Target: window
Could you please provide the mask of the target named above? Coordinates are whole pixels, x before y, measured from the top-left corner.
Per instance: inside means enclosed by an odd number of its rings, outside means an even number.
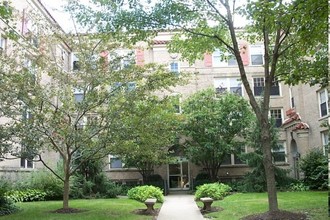
[[[170,98],[172,102],[174,110],[176,111],[174,112],[180,114],[181,112],[181,95],[177,93],[173,93],[175,94],[171,94]]]
[[[174,61],[170,63],[170,71],[178,75],[179,73],[179,66],[178,62]]]
[[[322,143],[323,147],[324,155],[327,155],[328,154],[329,146],[329,132],[327,131],[323,132],[321,134],[322,139]]]
[[[134,82],[128,82],[127,85],[127,90],[128,92],[133,91],[136,87],[136,83]]]
[[[222,165],[231,165],[232,164],[231,161],[231,155],[232,154],[228,153],[224,156],[222,163]]]
[[[284,142],[282,143],[278,143],[276,148],[272,150],[273,155],[273,159],[275,163],[282,163],[286,162],[286,153],[285,149]]]
[[[75,102],[79,103],[83,101],[84,97],[84,93],[83,89],[79,89],[75,88],[73,94],[74,92],[74,98]]]
[[[5,52],[7,48],[7,38],[6,38],[2,36],[0,36],[0,54],[3,52]]]
[[[246,164],[246,162],[240,159],[240,156],[245,153],[246,153],[246,148],[245,146],[241,146],[239,150],[240,152],[233,155],[234,157],[234,164]]]
[[[242,96],[242,84],[239,78],[224,78],[222,79],[215,79],[214,83],[217,95],[225,92],[229,92]]]
[[[236,66],[237,65],[237,61],[234,55],[230,55],[228,58],[228,66]]]
[[[236,153],[227,153],[224,157],[222,163],[222,165],[239,165],[246,164],[246,162],[240,159],[240,155],[246,153],[246,148],[247,147],[243,146],[238,149],[237,149]]]
[[[277,127],[277,128],[281,126],[282,124],[282,109],[271,109],[270,112],[271,117],[275,122],[275,127]]]
[[[109,158],[109,169],[119,169],[124,168],[124,164],[125,165],[122,161],[118,156],[110,155]]]
[[[214,51],[212,55],[212,63],[214,67],[220,67],[235,66],[237,65],[237,61],[234,55],[228,54],[230,53],[223,52],[218,49]]]
[[[34,166],[33,165],[33,161],[25,158],[21,158],[20,161],[21,159],[20,163],[20,167],[23,168],[33,168]]]
[[[264,64],[264,60],[263,56],[264,50],[262,45],[250,45],[251,62],[251,65],[262,65]]]
[[[328,100],[328,93],[326,89],[319,91],[319,100],[320,116],[322,117],[328,115],[329,111]]]
[[[254,90],[254,95],[257,96],[261,96],[261,95],[263,92],[265,85],[265,79],[261,77],[256,77],[258,78],[253,78]],[[280,95],[279,82],[275,79],[272,83],[270,90],[270,95],[275,96],[276,96]]]

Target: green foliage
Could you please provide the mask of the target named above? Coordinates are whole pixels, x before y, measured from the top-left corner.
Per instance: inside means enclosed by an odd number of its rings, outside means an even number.
[[[198,200],[201,198],[206,197],[210,197],[214,199],[215,200],[222,200],[225,196],[229,195],[232,189],[231,188],[231,187],[225,184],[221,183],[211,183],[209,184],[205,184],[198,187],[197,186],[197,190],[195,193],[195,199]]]
[[[189,137],[185,144],[185,151],[189,158],[195,163],[199,165],[203,165],[206,169],[211,180],[217,180],[217,176],[218,170],[225,156],[236,151],[241,148],[244,143],[243,139],[246,135],[246,131],[253,118],[248,102],[238,95],[227,93],[222,94],[216,97],[214,88],[210,88],[198,92],[189,97],[183,104],[183,111],[185,119],[182,130],[183,134]]]
[[[6,197],[7,192],[10,190],[11,186],[11,184],[7,179],[1,178],[0,181],[0,216],[7,215],[11,214],[18,211],[19,210],[17,206],[15,206],[14,201]]]
[[[161,189],[157,187],[153,186],[146,185],[142,186],[138,186],[133,188],[128,191],[127,196],[131,199],[133,199],[142,202],[149,198],[156,198],[158,203],[159,201],[161,204],[164,200],[164,197]]]
[[[194,188],[195,191],[197,187],[204,184],[211,183],[212,183],[212,181],[209,175],[209,174],[203,172],[198,174],[197,175],[193,183],[195,184],[193,186]]]
[[[241,158],[246,161],[248,165],[252,168],[245,176],[238,188],[239,191],[248,192],[265,192],[267,188],[265,169],[263,163],[263,159],[261,133],[261,128],[257,122],[256,123],[253,129],[250,130],[250,134],[248,136],[248,140],[249,144],[255,151],[242,155],[241,154]],[[278,167],[274,163],[274,167],[276,186],[279,188],[287,188],[292,181],[287,175],[289,171]],[[275,149],[279,146],[277,145],[278,139],[278,132],[277,128],[275,128],[273,119],[271,122],[270,130],[271,134],[271,145],[272,149]]]
[[[317,148],[312,150],[306,155],[301,159],[300,166],[301,169],[304,173],[304,181],[305,185],[309,186],[310,189],[327,189],[328,187],[328,164],[327,157],[323,155],[323,153],[321,149]]]
[[[47,195],[47,193],[43,191],[35,189],[27,189],[25,190],[20,191],[18,190],[14,190],[8,191],[5,195],[7,198],[15,202],[23,202],[40,201],[44,201]]]
[[[25,184],[27,185],[25,186],[31,189],[35,189],[40,190],[47,193],[45,200],[55,200],[62,199],[63,195],[63,182],[50,172],[46,170],[42,171],[34,172],[32,175]]]
[[[291,183],[289,189],[292,191],[307,191],[309,190],[309,186],[307,186],[302,182],[298,182],[296,183]]]
[[[134,167],[138,169],[142,176],[145,184],[149,182],[155,166],[166,164],[169,160],[168,148],[173,145],[177,136],[179,121],[179,115],[175,113],[174,106],[170,98],[166,98],[162,99],[151,95],[145,99],[132,103],[130,112],[124,120],[122,120],[122,127],[127,128],[128,129],[123,138],[122,144],[118,148],[114,150],[113,154],[120,155],[126,167]]]

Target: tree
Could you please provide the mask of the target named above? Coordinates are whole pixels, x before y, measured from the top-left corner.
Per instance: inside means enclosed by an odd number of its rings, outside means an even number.
[[[172,100],[168,96],[162,99],[155,96],[149,96],[145,99],[134,103],[131,107],[131,111],[122,122],[129,132],[130,133],[125,132],[125,142],[118,149],[113,152],[120,156],[121,156],[126,167],[134,167],[138,169],[143,178],[143,182],[147,183],[154,170],[154,166],[159,166],[170,161],[169,152],[169,147],[172,146],[177,136],[180,117],[175,111]]]
[[[6,63],[1,63],[3,75],[5,80],[3,91],[7,96],[2,96],[1,108],[7,120],[5,127],[13,131],[9,141],[12,147],[10,154],[30,160],[39,161],[63,182],[64,189],[63,196],[63,209],[69,209],[70,178],[88,161],[102,159],[118,146],[126,141],[124,132],[131,132],[123,126],[122,121],[127,121],[134,102],[144,98],[159,89],[166,89],[177,84],[180,80],[164,67],[151,64],[140,67],[133,64],[122,66],[123,60],[129,58],[129,54],[120,57],[116,52],[120,46],[107,35],[91,35],[66,36],[59,30],[42,22],[39,27],[43,29],[42,43],[41,48],[30,45],[23,37],[16,40],[13,50],[15,54],[6,54]],[[68,43],[72,49],[78,53],[79,63],[77,70],[64,69],[62,59],[57,56],[56,45],[62,45]],[[44,153],[54,151],[59,154],[63,165],[63,176],[53,169],[55,161],[44,158]],[[28,58],[30,66],[23,65]],[[100,56],[105,53],[110,54],[106,57]]]
[[[260,125],[256,122],[255,122],[248,134],[247,137],[248,146],[251,146],[255,151],[240,155],[241,158],[251,167],[251,171],[250,171],[245,175],[241,186],[243,191],[264,192],[267,188],[266,180],[265,169],[262,162],[263,158],[262,152],[261,133]],[[275,167],[275,175],[276,185],[279,187],[286,187],[290,182],[290,178],[286,175],[288,174],[288,170],[279,167]],[[278,143],[278,130],[275,126],[274,120],[272,120],[271,133],[272,140],[271,143],[272,150],[275,151],[279,148]],[[274,161],[277,156],[275,152],[273,154]]]
[[[192,161],[205,167],[210,178],[214,181],[218,180],[218,171],[225,157],[229,154],[238,152],[244,144],[244,137],[245,133],[249,128],[252,118],[252,114],[248,102],[241,97],[230,93],[226,93],[216,97],[213,87],[196,93],[189,97],[183,104],[183,110],[185,118],[185,122],[183,124],[183,134],[187,136],[186,146],[185,150],[188,156]]]
[[[123,41],[135,43],[140,40],[148,41],[160,31],[167,28],[177,33],[169,45],[170,52],[180,52],[183,58],[192,62],[201,58],[206,53],[212,53],[216,48],[231,55],[236,58],[241,79],[253,110],[261,127],[262,132],[261,136],[263,149],[263,163],[266,171],[269,211],[278,211],[277,195],[275,183],[274,166],[272,162],[270,123],[268,116],[269,112],[270,92],[272,83],[277,80],[284,80],[289,83],[308,82],[315,84],[329,85],[327,54],[327,42],[328,2],[324,0],[294,0],[289,2],[280,0],[248,0],[245,5],[241,5],[235,0],[206,1],[196,0],[191,1],[169,0],[156,1],[146,6],[144,1],[131,1],[131,0],[116,2],[104,0],[94,0],[95,5],[102,7],[103,11],[96,11],[91,8],[78,6],[78,1],[72,1],[71,8],[78,9],[77,17],[85,26],[93,26],[98,32],[113,32],[120,29],[116,36]],[[265,81],[263,92],[263,103],[259,106],[247,78],[247,73],[240,54],[244,52],[238,42],[243,38],[251,42],[260,41],[264,44],[264,62],[263,69]],[[234,21],[239,14],[248,19],[249,23],[245,28],[245,32],[241,35],[236,32]],[[310,78],[305,77],[307,74]]]
[[[323,190],[328,188],[328,162],[327,158],[321,148],[315,148],[317,149],[310,150],[307,155],[303,157],[300,165],[301,169],[304,173],[304,182],[310,189],[319,190]]]

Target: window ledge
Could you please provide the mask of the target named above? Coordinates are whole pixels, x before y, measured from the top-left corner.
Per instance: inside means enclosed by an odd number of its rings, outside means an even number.
[[[275,162],[274,164],[277,166],[289,166],[291,165],[287,162]]]
[[[326,114],[328,115],[323,116],[318,119],[320,121],[322,121],[326,119],[330,118],[330,114]]]
[[[138,172],[138,169],[136,168],[111,168],[108,170],[105,171],[107,172]]]

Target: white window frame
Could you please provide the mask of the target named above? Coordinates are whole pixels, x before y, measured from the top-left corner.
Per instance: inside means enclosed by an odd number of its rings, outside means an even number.
[[[5,52],[7,49],[7,38],[5,38],[5,37],[0,35],[0,50],[1,48],[2,52]]]
[[[110,154],[108,158],[109,158],[108,162],[109,160],[109,170],[119,170],[124,169],[125,165],[125,163],[123,163],[121,159],[117,156],[116,155],[112,155]],[[111,167],[111,159],[119,159],[121,162],[121,167],[114,167],[116,168]]]
[[[215,67],[230,67],[237,66],[237,61],[234,55],[230,54],[227,52],[224,53],[222,52],[218,49],[216,49],[212,54],[212,66]],[[229,61],[232,59],[234,59],[236,62],[232,64]],[[223,57],[222,56],[227,58],[223,60],[220,58]]]
[[[179,103],[178,104],[179,109],[177,110],[180,110],[175,113],[177,114],[181,114],[182,112],[182,105],[181,107],[182,101],[182,95],[179,93],[172,93],[170,96],[170,97],[177,98]]]
[[[283,108],[271,108],[269,111],[270,117],[275,116],[274,118],[275,122],[275,125],[277,128],[276,124],[276,120],[280,118],[276,117],[278,115],[276,114],[274,116],[273,112],[275,113],[274,111],[277,111],[277,113],[280,112],[281,125],[282,123],[283,125],[283,116],[284,116],[283,112]],[[280,127],[279,125],[278,127]]]
[[[264,80],[259,80],[258,84],[260,84],[263,86],[257,86],[260,87],[265,88],[265,78],[262,76],[255,76],[252,78],[253,92],[253,93],[255,97],[259,97],[263,96],[261,94],[263,93],[256,95],[255,92],[255,79],[262,79]],[[276,95],[270,94],[271,97],[281,97],[282,95],[281,88],[281,84],[278,80],[277,82],[275,81],[278,85],[278,95],[274,94]],[[271,88],[272,89],[274,83],[272,83]],[[272,92],[271,90],[270,93]]]
[[[275,161],[275,158],[273,158],[275,164],[287,163],[287,152],[286,143],[284,141],[280,141],[279,140],[278,145],[282,145],[283,146],[283,150],[273,150],[272,148],[272,153],[281,152],[279,153],[284,152],[285,157],[284,161]]]
[[[327,89],[323,89],[318,92],[318,102],[319,110],[319,114],[321,118],[324,117],[328,116],[329,114],[329,99],[328,94],[329,96]],[[326,108],[326,114],[324,115],[322,115],[322,110],[321,105],[324,104],[325,104]],[[324,92],[324,100],[322,100],[322,98],[321,94],[323,94]]]
[[[219,87],[225,88],[227,92],[231,92],[230,88],[239,87],[240,85],[241,90],[241,94],[240,94],[243,98],[244,94],[243,85],[239,77],[228,77],[224,78],[215,78],[214,81],[214,86],[216,90]],[[234,79],[236,83],[237,81],[237,86],[232,86],[232,83]],[[236,94],[235,92],[234,94]]]
[[[85,90],[81,89],[74,88],[73,91],[73,96],[75,97],[73,97],[76,103],[77,102],[78,103],[83,101],[84,97],[84,91]],[[82,99],[79,101],[76,99],[76,95],[82,95]]]
[[[169,65],[169,70],[174,73],[178,75],[180,72],[180,62],[175,60],[174,60],[170,62]],[[177,65],[177,69],[173,69],[172,67],[172,63],[173,64]]]
[[[250,47],[250,65],[253,66],[260,66],[264,65],[264,46],[260,44],[255,44],[257,45],[252,45],[248,46]],[[262,64],[253,64],[252,61],[252,56],[257,56],[255,55],[260,55],[262,58]]]
[[[35,165],[33,161],[29,161],[28,160],[24,158],[20,158],[20,167],[23,169],[34,169],[35,167]],[[30,162],[32,165],[32,167],[28,166],[28,163]],[[24,166],[22,166],[22,162],[24,159]]]
[[[323,151],[324,155],[328,156],[326,155],[328,155],[329,142],[330,144],[329,139],[329,131],[323,131],[325,132],[321,132],[321,136],[322,140]]]

